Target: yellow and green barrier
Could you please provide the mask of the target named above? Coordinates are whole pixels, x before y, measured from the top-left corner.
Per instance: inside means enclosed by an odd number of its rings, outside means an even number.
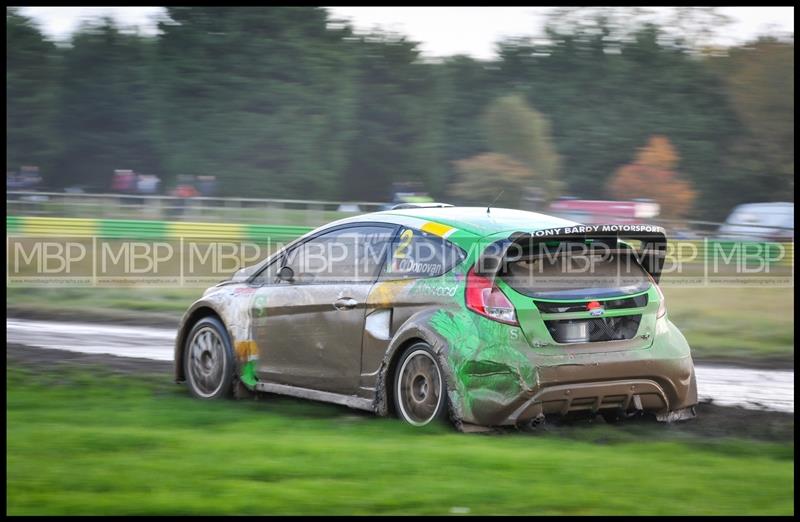
[[[241,241],[250,241],[258,243],[273,242],[285,242],[296,238],[310,231],[312,227],[298,226],[238,224],[171,221],[103,219],[63,218],[19,216],[7,216],[7,235],[38,237],[99,237],[113,239],[147,239],[154,240],[189,239],[201,239]]]

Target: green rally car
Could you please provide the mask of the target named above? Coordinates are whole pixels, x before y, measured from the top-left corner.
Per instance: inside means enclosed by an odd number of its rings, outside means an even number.
[[[342,404],[384,415],[393,414],[418,427],[445,418],[464,430],[477,426],[530,426],[550,415],[599,414],[616,418],[647,413],[666,421],[693,417],[697,398],[695,373],[689,346],[680,331],[670,322],[658,283],[667,242],[662,228],[649,225],[585,225],[532,212],[439,205],[420,208],[401,208],[343,219],[313,230],[252,267],[211,288],[187,310],[180,325],[175,348],[175,376],[198,398],[213,399],[248,390],[275,393]]]

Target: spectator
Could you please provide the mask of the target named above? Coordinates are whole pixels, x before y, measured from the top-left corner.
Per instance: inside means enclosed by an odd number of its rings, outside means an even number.
[[[136,188],[136,176],[132,170],[125,170],[119,169],[114,171],[114,176],[112,182],[112,191],[124,194],[131,194],[135,192]]]
[[[198,176],[198,187],[200,194],[204,197],[208,198],[216,196],[217,188],[217,182],[215,176],[207,176]]]
[[[170,195],[175,197],[174,204],[174,215],[177,216],[184,213],[185,207],[186,199],[199,196],[200,194],[191,182],[191,177],[183,176],[179,176],[179,183],[173,190]]]
[[[198,191],[190,184],[182,184],[177,187],[174,192],[177,197],[183,198],[187,198],[196,197],[200,195]]]
[[[37,166],[22,166],[20,170],[21,188],[22,190],[35,191],[40,188],[42,180]]]
[[[157,192],[158,186],[160,183],[160,179],[154,175],[149,175],[141,174],[137,176],[137,193],[143,195],[155,195]]]
[[[18,191],[24,190],[24,185],[20,176],[15,172],[11,171],[7,171],[7,192]],[[19,198],[19,196],[12,194],[7,194],[7,199],[11,200],[15,200]]]
[[[22,190],[23,184],[20,176],[18,176],[16,172],[11,171],[7,171],[7,191]]]

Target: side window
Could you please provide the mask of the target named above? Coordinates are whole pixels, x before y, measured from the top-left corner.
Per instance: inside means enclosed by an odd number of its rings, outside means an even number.
[[[392,244],[390,249],[381,279],[386,280],[432,277],[438,276],[447,272],[463,260],[464,256],[462,250],[443,238],[411,228],[403,228]]]
[[[394,232],[394,227],[368,226],[359,226],[340,229],[320,235],[299,245],[288,253],[282,266],[289,266],[294,271],[294,284],[315,284],[353,282],[370,282],[375,280]]]

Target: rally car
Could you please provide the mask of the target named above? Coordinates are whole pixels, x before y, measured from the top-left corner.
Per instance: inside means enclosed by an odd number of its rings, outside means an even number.
[[[295,240],[256,265],[239,271],[229,280],[212,287],[186,311],[180,324],[175,347],[175,376],[198,398],[209,399],[260,391],[330,402],[398,417],[415,426],[450,419],[458,428],[535,425],[550,415],[597,414],[616,419],[649,413],[664,421],[692,418],[697,400],[696,379],[689,345],[669,317],[659,283],[667,241],[661,227],[634,224],[586,225],[537,213],[503,209],[425,205],[360,215],[327,224]]]

